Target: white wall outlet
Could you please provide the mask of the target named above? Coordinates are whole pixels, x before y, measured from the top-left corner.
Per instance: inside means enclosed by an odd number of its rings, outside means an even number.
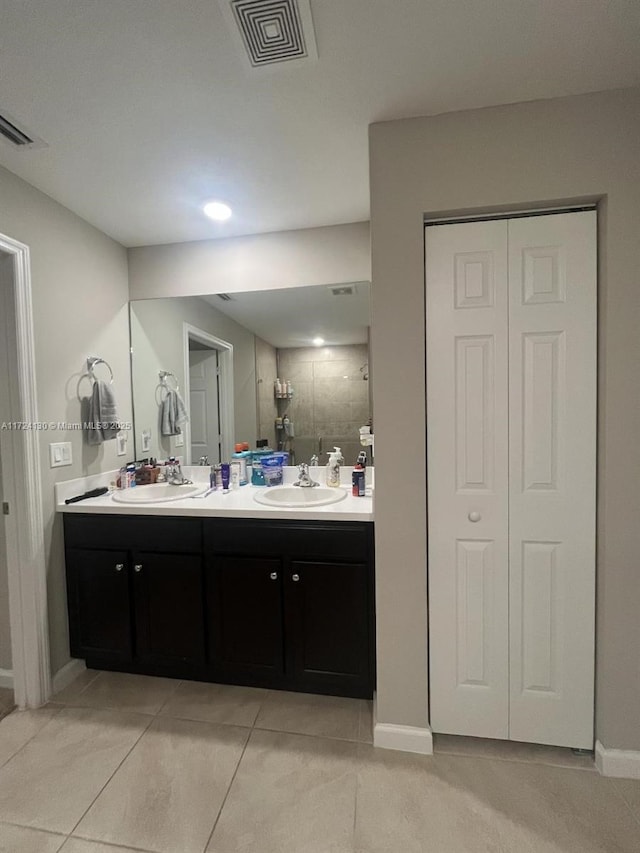
[[[181,433],[175,436],[175,447],[180,447],[184,446],[184,435],[185,434]]]
[[[141,431],[141,453],[148,453],[151,448],[151,429],[146,429]]]
[[[116,450],[117,456],[125,456],[127,452],[127,436],[126,432],[122,431],[117,434],[116,439]]]
[[[71,442],[49,443],[50,459],[50,467],[52,468],[70,466],[73,462]]]

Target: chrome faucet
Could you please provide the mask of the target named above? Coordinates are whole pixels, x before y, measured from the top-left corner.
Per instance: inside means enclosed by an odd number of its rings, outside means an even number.
[[[319,483],[312,479],[309,473],[309,466],[306,462],[299,465],[299,479],[294,484],[294,486],[298,486],[304,488],[309,488],[319,486]]]
[[[311,457],[309,465],[310,467],[317,466],[318,466],[319,462],[319,460],[318,455],[315,454]]]
[[[190,484],[192,481],[184,477],[182,471],[181,466],[179,462],[172,462],[165,466],[164,472],[165,474],[166,483],[170,485],[181,485]]]
[[[201,455],[199,462],[199,466],[209,466],[209,460],[208,455],[203,455],[202,457]]]

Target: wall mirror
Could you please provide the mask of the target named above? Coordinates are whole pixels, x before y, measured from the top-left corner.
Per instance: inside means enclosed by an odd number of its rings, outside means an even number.
[[[320,286],[191,297],[176,297],[131,301],[130,306],[131,352],[135,444],[128,456],[166,458],[177,455],[187,464],[196,464],[205,455],[211,463],[228,459],[236,442],[246,441],[254,448],[258,439],[267,440],[269,448],[289,450],[292,464],[307,461],[316,453],[324,464],[327,450],[340,446],[347,464],[353,464],[360,449],[358,429],[372,420],[369,348],[370,288],[368,281],[334,286]]]

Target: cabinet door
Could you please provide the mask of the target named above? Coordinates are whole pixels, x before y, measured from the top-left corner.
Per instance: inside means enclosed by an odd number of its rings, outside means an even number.
[[[284,666],[282,612],[282,569],[280,560],[249,557],[212,556],[209,561],[207,573],[207,596],[209,619],[209,638],[210,658],[214,670],[219,676],[243,683],[263,684],[283,675]]]
[[[136,658],[139,663],[171,666],[177,663],[204,664],[205,655],[202,562],[200,556],[177,554],[164,554],[137,552],[133,558],[133,578],[136,636]]]
[[[341,695],[367,696],[371,695],[369,649],[369,604],[368,573],[366,565],[327,562],[291,561],[285,576],[285,591],[288,662],[297,688]]]
[[[68,597],[71,652],[76,657],[89,658],[94,655],[106,656],[114,662],[129,662],[132,658],[132,633],[127,552],[115,551],[80,549],[67,549],[67,565]]]

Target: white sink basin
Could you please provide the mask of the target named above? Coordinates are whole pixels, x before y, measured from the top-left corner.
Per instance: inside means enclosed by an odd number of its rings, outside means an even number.
[[[254,496],[254,500],[262,504],[271,506],[300,508],[318,506],[336,503],[347,497],[347,488],[312,487],[275,486],[277,487],[268,487]]]
[[[183,485],[171,485],[163,483],[138,486],[114,492],[112,496],[114,501],[127,504],[148,504],[172,501],[195,496],[203,493],[208,489],[208,484],[198,483]]]

